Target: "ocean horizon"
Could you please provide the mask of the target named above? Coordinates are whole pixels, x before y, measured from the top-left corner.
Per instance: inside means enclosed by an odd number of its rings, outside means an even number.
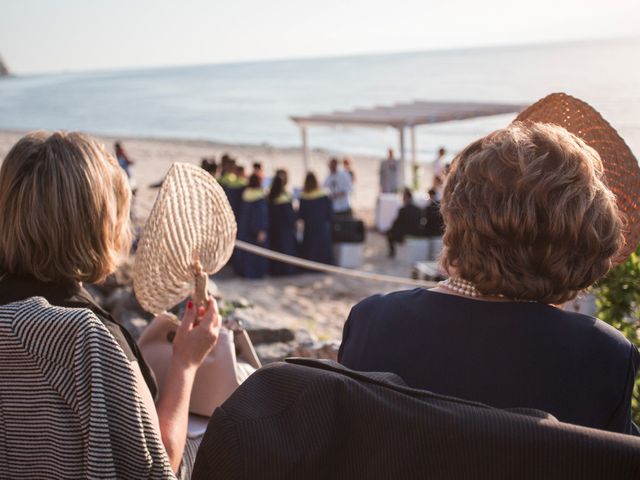
[[[203,65],[21,75],[0,80],[0,128],[18,130],[47,129],[81,130],[111,136],[190,139],[233,144],[267,144],[279,147],[296,147],[300,145],[299,130],[288,117],[417,100],[491,102],[529,104],[552,92],[563,91],[590,103],[614,126],[636,154],[640,152],[640,65],[632,60],[640,57],[640,38],[577,42],[358,55],[213,64]],[[417,129],[419,161],[430,161],[440,145],[455,153],[473,140],[510,122],[514,115],[499,116],[422,126]],[[397,147],[397,133],[392,129],[375,129],[312,127],[309,132],[310,146],[336,152],[383,156],[387,147]]]

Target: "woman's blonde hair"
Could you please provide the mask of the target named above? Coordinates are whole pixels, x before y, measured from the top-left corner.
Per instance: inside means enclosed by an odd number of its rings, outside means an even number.
[[[100,282],[117,267],[118,257],[128,249],[131,239],[129,221],[130,191],[125,174],[103,145],[87,135],[74,132],[34,132],[26,135],[13,146],[0,167],[0,273],[34,277],[44,282],[63,281]]]
[[[622,221],[613,195],[603,182],[603,166],[598,153],[577,137],[558,126],[538,123],[530,124],[515,123],[507,128],[496,131],[471,144],[455,158],[445,188],[441,207],[445,225],[443,263],[445,268],[470,281],[485,295],[500,295],[517,300],[532,300],[556,304],[575,298],[579,291],[590,286],[610,269],[612,259],[622,244]]]

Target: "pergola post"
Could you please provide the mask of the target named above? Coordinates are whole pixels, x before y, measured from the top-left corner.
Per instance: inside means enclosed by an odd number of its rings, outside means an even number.
[[[300,129],[302,140],[303,158],[303,162],[305,174],[309,171],[309,152],[308,137],[307,126],[301,124]]]
[[[414,125],[412,125],[410,131],[411,149],[412,181],[412,187],[415,191],[419,189],[419,184],[417,158],[417,150],[416,133],[416,129]]]
[[[404,126],[400,126],[402,127],[398,127],[399,139],[400,165],[400,169],[398,177],[398,191],[402,191],[406,185],[406,159],[404,130]]]

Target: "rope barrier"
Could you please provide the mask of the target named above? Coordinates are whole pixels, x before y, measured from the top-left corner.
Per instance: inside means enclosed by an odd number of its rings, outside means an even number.
[[[271,250],[236,239],[235,244],[238,249],[264,257],[273,260],[279,261],[303,268],[357,278],[376,281],[431,288],[437,286],[437,282],[404,278],[383,274],[368,272],[326,264],[322,263],[303,259]]]

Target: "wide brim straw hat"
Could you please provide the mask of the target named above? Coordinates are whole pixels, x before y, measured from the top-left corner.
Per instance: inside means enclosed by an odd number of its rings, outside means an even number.
[[[536,102],[521,112],[514,121],[548,123],[559,125],[580,138],[588,145],[595,149],[601,157],[604,168],[605,182],[616,198],[617,207],[626,216],[624,233],[625,243],[614,259],[614,265],[622,264],[640,243],[640,166],[630,149],[614,128],[592,107],[585,102],[564,93],[553,93]]]
[[[196,282],[203,278],[206,287],[206,275],[214,274],[226,264],[233,251],[237,228],[235,218],[224,191],[210,173],[194,165],[176,162],[169,170],[146,223],[135,257],[133,285],[136,296],[141,306],[149,312],[156,313],[169,309],[180,302],[196,289]]]

